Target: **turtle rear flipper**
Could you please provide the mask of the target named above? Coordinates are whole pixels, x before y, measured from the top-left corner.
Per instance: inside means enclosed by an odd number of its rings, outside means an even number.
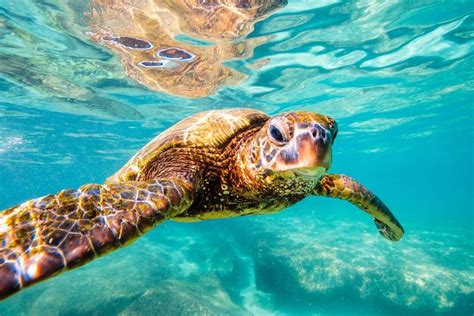
[[[99,256],[129,243],[164,220],[180,213],[191,205],[193,192],[189,183],[175,179],[159,179],[147,182],[108,183],[104,185],[92,184],[85,185],[77,190],[64,190],[55,195],[50,195],[29,201],[0,213],[0,300],[25,287],[52,276],[64,270],[79,266]]]
[[[315,189],[313,193],[317,195],[338,198],[348,201],[369,214],[374,218],[374,222],[380,233],[384,237],[389,240],[394,241],[400,240],[404,233],[404,229],[399,222],[384,203],[364,186],[355,180],[345,175],[331,174],[322,177]]]

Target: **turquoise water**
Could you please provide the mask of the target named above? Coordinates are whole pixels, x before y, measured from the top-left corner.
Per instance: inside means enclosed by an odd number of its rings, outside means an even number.
[[[334,162],[331,172],[351,175],[376,192],[390,207],[407,231],[400,243],[390,243],[379,236],[368,217],[346,202],[312,196],[283,212],[272,215],[186,224],[169,222],[159,226],[135,243],[85,266],[28,288],[0,303],[0,315],[31,314],[49,315],[96,314],[146,315],[153,314],[312,314],[415,315],[426,314],[473,315],[474,309],[474,205],[473,178],[474,5],[470,1],[431,2],[419,1],[385,2],[292,1],[265,19],[257,22],[253,31],[239,40],[246,41],[264,37],[251,55],[226,61],[225,65],[247,76],[237,85],[220,87],[215,94],[202,98],[186,98],[148,89],[127,76],[119,57],[99,43],[90,40],[87,3],[78,4],[73,1],[1,0],[0,5],[0,209],[65,188],[76,188],[85,183],[101,183],[153,137],[185,116],[205,110],[235,107],[251,107],[272,114],[297,109],[321,112],[337,119],[340,131],[334,147]]]

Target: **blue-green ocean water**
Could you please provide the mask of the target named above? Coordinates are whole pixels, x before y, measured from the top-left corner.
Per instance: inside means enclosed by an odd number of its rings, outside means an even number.
[[[228,65],[249,76],[239,85],[222,88],[212,97],[187,99],[148,90],[127,77],[117,56],[88,38],[88,25],[83,13],[89,10],[87,2],[55,0],[0,0],[0,209],[65,188],[76,188],[85,183],[102,183],[151,138],[185,116],[205,110],[234,107],[251,107],[272,114],[295,109],[318,111],[338,119],[340,133],[335,144],[332,172],[352,175],[377,193],[391,208],[405,228],[406,236],[396,244],[382,239],[367,216],[349,204],[338,200],[310,197],[279,214],[186,224],[169,222],[159,226],[135,243],[85,266],[33,286],[0,303],[0,315],[128,315],[251,314],[382,315],[474,314],[474,200],[473,196],[474,4],[470,1],[293,1],[258,24],[248,38],[268,36],[251,57],[229,61]]]

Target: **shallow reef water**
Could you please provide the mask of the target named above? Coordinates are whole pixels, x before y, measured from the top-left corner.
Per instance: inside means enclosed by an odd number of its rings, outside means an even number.
[[[472,315],[474,311],[474,6],[472,1],[264,1],[168,1],[162,0],[118,1],[119,7],[110,7],[110,1],[28,0],[1,0],[0,5],[0,211],[33,198],[90,183],[101,183],[127,162],[130,157],[156,135],[184,117],[206,110],[237,107],[253,108],[272,114],[295,110],[317,111],[334,117],[339,125],[331,172],[348,174],[366,185],[387,204],[406,229],[404,238],[394,244],[382,238],[369,218],[347,202],[312,196],[277,214],[192,223],[165,222],[134,243],[86,265],[27,288],[0,303],[0,315],[224,315]]]

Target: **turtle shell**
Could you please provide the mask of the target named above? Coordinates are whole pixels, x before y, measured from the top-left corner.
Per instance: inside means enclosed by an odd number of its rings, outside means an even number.
[[[120,182],[138,180],[142,180],[144,170],[149,169],[150,165],[160,159],[160,155],[172,148],[195,149],[191,151],[182,151],[193,154],[206,155],[212,157],[220,153],[231,140],[236,136],[252,127],[263,125],[270,117],[262,112],[250,109],[228,109],[226,110],[217,110],[202,112],[189,117],[179,122],[157,136],[137,153],[117,172],[106,181],[110,182],[115,181]],[[189,159],[188,155],[185,159]]]

